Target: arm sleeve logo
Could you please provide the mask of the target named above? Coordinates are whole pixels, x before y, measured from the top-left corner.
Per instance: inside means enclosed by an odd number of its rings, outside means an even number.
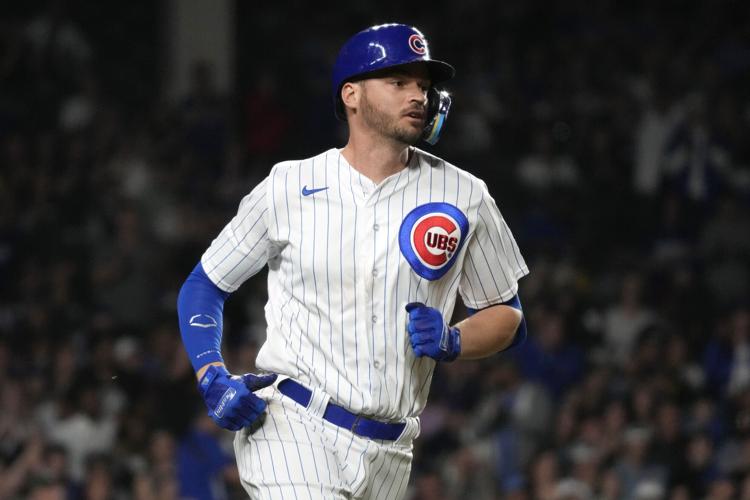
[[[207,328],[217,327],[218,325],[216,319],[211,316],[207,314],[197,314],[192,316],[189,320],[189,325],[194,327]]]
[[[468,232],[469,225],[466,217],[460,209],[447,203],[437,202],[418,206],[414,209],[404,218],[399,231],[399,246],[402,254],[415,272],[421,277],[431,281],[441,278],[452,266],[457,255],[460,251]]]

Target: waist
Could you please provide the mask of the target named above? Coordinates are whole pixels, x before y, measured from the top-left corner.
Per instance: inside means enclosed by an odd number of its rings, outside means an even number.
[[[329,401],[322,416],[323,419],[339,427],[346,429],[355,434],[367,438],[394,441],[400,437],[406,427],[406,423],[400,422],[385,422],[351,412],[347,409]],[[285,379],[277,385],[278,390],[284,395],[302,406],[307,407],[312,397],[312,391],[301,384],[292,379]]]

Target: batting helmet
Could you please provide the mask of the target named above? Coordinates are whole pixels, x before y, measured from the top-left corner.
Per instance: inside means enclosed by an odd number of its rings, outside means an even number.
[[[402,24],[393,23],[374,26],[361,31],[349,39],[340,50],[334,66],[332,86],[335,116],[342,120],[346,119],[343,103],[340,97],[341,87],[347,82],[384,69],[417,62],[424,62],[427,66],[432,84],[428,97],[428,104],[426,125],[422,138],[430,144],[436,144],[451,104],[451,96],[445,91],[436,89],[434,85],[452,78],[456,71],[449,63],[431,59],[427,40],[417,28]]]

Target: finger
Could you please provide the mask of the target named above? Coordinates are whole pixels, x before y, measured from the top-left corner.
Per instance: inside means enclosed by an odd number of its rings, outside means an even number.
[[[433,331],[436,327],[435,322],[430,318],[422,317],[420,318],[415,318],[409,321],[407,330],[408,329],[414,333],[427,332]]]
[[[277,374],[270,374],[261,376],[257,376],[253,374],[246,374],[242,376],[242,378],[245,385],[250,391],[255,391],[266,387],[274,383],[277,377]]]
[[[236,408],[231,417],[241,427],[246,427],[250,425],[254,422],[258,415],[252,407],[246,406],[248,407],[241,407]]]
[[[411,313],[412,310],[419,308],[425,307],[425,304],[420,302],[412,302],[407,304],[406,304],[405,308],[407,312],[407,313]]]
[[[241,400],[241,407],[244,411],[248,411],[255,414],[263,412],[267,406],[266,401],[251,394],[251,395]]]
[[[257,414],[254,410],[251,405],[242,405],[237,407],[233,413],[233,416],[239,420],[241,420],[244,422],[252,422],[256,418]]]
[[[420,318],[411,321],[412,328],[415,332],[419,332],[430,331],[434,330],[436,325],[431,319],[427,318]]]
[[[243,427],[244,422],[240,418],[229,415],[225,415],[219,422],[220,425],[226,429],[236,431]]]
[[[436,339],[433,339],[431,335],[427,334],[418,333],[411,336],[411,341],[412,345],[421,345],[434,344]]]
[[[425,342],[420,342],[416,340],[412,340],[411,343],[411,348],[414,349],[425,347],[427,346],[427,343]]]
[[[433,324],[433,320],[429,317],[419,312],[413,312],[410,317],[408,323],[413,329],[418,330],[426,329],[431,328]]]
[[[250,435],[251,434],[252,434],[262,427],[265,421],[266,415],[266,413],[260,413],[257,417],[253,422],[253,423],[246,427]]]
[[[254,412],[257,413],[261,413],[266,410],[267,406],[267,402],[265,400],[256,397],[252,401],[252,407]]]

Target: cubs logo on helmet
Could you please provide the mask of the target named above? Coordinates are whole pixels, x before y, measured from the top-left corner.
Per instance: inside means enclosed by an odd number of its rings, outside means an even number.
[[[417,54],[422,55],[426,54],[426,45],[425,41],[423,37],[417,34],[412,34],[408,40],[409,45],[412,51],[413,51]]]
[[[468,220],[461,210],[450,204],[442,202],[435,202],[418,206],[405,217],[401,225],[399,233],[399,245],[402,254],[415,272],[421,277],[431,281],[436,280],[445,275],[452,266],[466,238],[468,231]]]

